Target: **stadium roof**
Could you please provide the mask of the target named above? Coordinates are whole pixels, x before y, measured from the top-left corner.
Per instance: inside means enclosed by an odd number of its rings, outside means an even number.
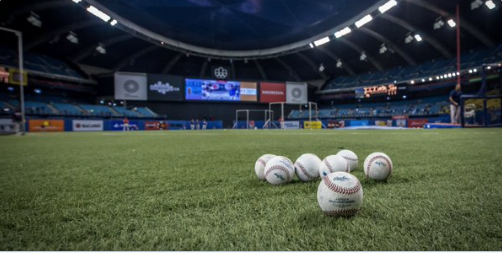
[[[21,1],[2,1],[0,11],[0,26],[17,29],[24,33],[25,50],[68,59],[76,63],[99,67],[114,71],[133,71],[155,73],[166,73],[207,78],[211,65],[226,65],[232,68],[234,79],[291,80],[295,81],[325,79],[333,76],[354,75],[404,66],[414,65],[433,60],[456,57],[456,28],[449,25],[450,18],[454,21],[457,2],[460,6],[462,52],[491,47],[502,43],[502,35],[499,31],[502,26],[502,1],[492,0],[496,8],[490,9],[484,0],[441,1],[437,0],[397,0],[397,5],[383,13],[378,9],[389,1],[355,0],[186,0],[180,1],[142,0],[54,0],[46,1],[25,0]],[[86,10],[91,5],[102,11],[106,22]],[[355,26],[356,22],[368,14],[372,15],[372,20],[360,27]],[[351,32],[337,39],[333,34],[349,26]],[[327,36],[330,41],[323,45],[313,46],[314,42]],[[16,45],[6,37],[2,35],[1,44]]]

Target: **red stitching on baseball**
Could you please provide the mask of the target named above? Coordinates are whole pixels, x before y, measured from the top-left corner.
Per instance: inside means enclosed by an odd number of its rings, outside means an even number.
[[[349,216],[353,215],[359,211],[359,209],[342,209],[340,210],[324,211],[324,214],[328,216]]]
[[[297,164],[303,174],[308,178],[311,179],[315,179],[315,177],[308,173],[304,167],[303,164],[300,163],[300,162],[296,162],[298,163],[295,163],[295,167]]]
[[[266,166],[266,162],[262,159],[259,159],[258,162],[259,162],[265,167]]]
[[[369,173],[371,165],[375,159],[381,158],[385,160],[390,169],[388,175],[387,174],[386,178],[390,175],[392,174],[393,168],[392,164],[385,156],[380,155],[372,157],[368,163],[367,167],[365,169],[366,178],[367,178],[369,177]]]
[[[271,167],[270,166],[269,170],[267,170],[265,174],[265,179],[272,171],[277,169],[283,171],[286,175],[288,183],[291,179],[290,177],[291,177],[288,170],[283,166],[279,165],[275,165]]]
[[[333,172],[332,166],[330,164],[325,158],[323,161],[326,166],[330,172]]]
[[[344,156],[342,156],[344,159],[356,162],[359,160],[357,159]]]
[[[324,184],[331,190],[334,192],[342,194],[347,195],[353,194],[359,191],[361,187],[359,180],[353,187],[348,188],[339,186],[331,182],[331,181],[327,176],[323,178],[323,180]]]

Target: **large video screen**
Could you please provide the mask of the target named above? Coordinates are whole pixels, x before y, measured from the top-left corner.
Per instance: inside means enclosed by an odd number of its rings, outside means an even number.
[[[242,101],[257,102],[257,90],[256,83],[248,82],[227,81],[219,80],[186,79],[185,91],[186,100],[216,101]]]

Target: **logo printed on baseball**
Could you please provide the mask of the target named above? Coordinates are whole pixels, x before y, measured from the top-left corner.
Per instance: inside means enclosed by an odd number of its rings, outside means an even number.
[[[319,205],[325,215],[332,216],[346,216],[353,215],[358,212],[358,211],[362,205],[363,197],[363,192],[362,187],[358,179],[354,176],[346,172],[342,172],[338,171],[330,174],[328,176],[324,177],[319,186],[317,196]]]
[[[294,168],[291,162],[288,158],[281,156],[276,156],[268,161],[265,170],[265,177],[266,181],[267,181],[273,185],[278,185],[290,182],[294,175]]]

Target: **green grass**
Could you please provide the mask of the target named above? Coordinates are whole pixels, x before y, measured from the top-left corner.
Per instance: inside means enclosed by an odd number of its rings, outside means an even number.
[[[0,136],[0,250],[303,250],[502,250],[502,129],[465,129],[459,130],[345,131],[210,131],[64,133],[29,134],[25,136]],[[361,181],[364,191],[363,207],[357,215],[351,218],[324,217],[317,203],[316,193],[319,182],[302,183],[296,178],[288,185],[272,186],[255,178],[254,161],[265,152],[286,156],[294,160],[303,153],[316,153],[321,159],[343,148],[351,149],[359,156],[360,166],[354,173]],[[395,166],[393,177],[386,183],[376,183],[365,179],[361,167],[366,155],[380,150],[390,156]]]

